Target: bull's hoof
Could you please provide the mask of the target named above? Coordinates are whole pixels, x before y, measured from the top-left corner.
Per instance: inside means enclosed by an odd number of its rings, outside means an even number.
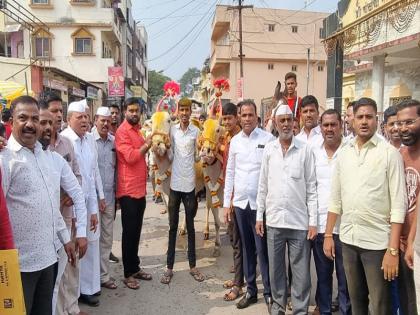
[[[205,240],[209,240],[209,233],[208,232],[204,232],[203,240],[204,239]]]
[[[182,236],[186,235],[186,231],[182,229],[179,230],[179,235]]]
[[[213,253],[213,257],[219,257],[221,254],[220,248],[216,247],[215,249],[214,247]]]

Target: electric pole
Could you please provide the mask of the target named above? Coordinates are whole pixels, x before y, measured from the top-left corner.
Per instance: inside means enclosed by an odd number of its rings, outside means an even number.
[[[243,5],[243,0],[238,0],[238,6],[232,6],[228,7],[228,10],[238,10],[239,19],[239,55],[238,55],[240,62],[240,79],[243,85],[244,70],[243,63],[243,59],[245,56],[243,53],[243,35],[242,14],[242,10],[245,9],[253,8],[253,6],[251,5]]]

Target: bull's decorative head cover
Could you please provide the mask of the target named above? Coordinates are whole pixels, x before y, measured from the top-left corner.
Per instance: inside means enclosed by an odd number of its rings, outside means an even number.
[[[213,81],[213,85],[216,91],[215,93],[216,99],[215,103],[211,106],[209,116],[220,118],[222,114],[222,103],[221,98],[224,92],[229,92],[230,88],[230,84],[228,80],[226,78],[222,77]]]
[[[165,111],[169,112],[173,115],[176,111],[176,98],[179,96],[180,92],[180,84],[174,81],[169,81],[165,83],[163,87],[164,95],[157,105],[156,109],[157,113],[159,111]]]

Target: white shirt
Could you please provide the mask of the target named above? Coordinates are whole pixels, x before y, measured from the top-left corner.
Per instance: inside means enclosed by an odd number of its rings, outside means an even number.
[[[199,129],[190,123],[185,132],[182,130],[179,124],[172,126],[170,131],[172,148],[171,148],[173,156],[172,171],[170,186],[171,190],[189,193],[195,189],[195,184],[196,180],[195,176],[196,148],[197,139],[199,135]]]
[[[293,137],[291,144],[285,156],[283,156],[281,145],[278,140],[269,143],[264,150],[258,189],[257,206],[257,221],[263,221],[264,212],[266,215],[266,224],[271,227],[292,229],[299,230],[308,230],[309,226],[317,226],[317,194],[316,187],[315,162],[313,152],[310,146],[303,142]]]
[[[54,183],[57,174],[47,155],[42,149],[40,143],[36,143],[34,151],[20,145],[12,135],[9,139],[7,147],[0,152],[0,164],[2,171],[2,184],[7,203],[13,231],[14,240],[19,253],[20,272],[33,272],[42,270],[57,262],[57,252],[60,248],[56,247],[55,238],[59,238],[62,244],[70,242],[70,236],[60,212],[59,207],[60,186]]]
[[[257,202],[256,204],[259,177],[263,153],[266,144],[275,139],[273,135],[259,128],[255,128],[248,137],[243,131],[242,131],[232,138],[231,140],[225,178],[224,199],[224,207],[228,209],[231,205],[231,199],[233,193],[233,206],[243,209],[245,209],[249,203],[251,209],[257,210]]]
[[[96,155],[94,147],[94,141],[93,136],[89,139],[86,133],[81,139],[69,126],[61,132],[61,135],[69,139],[73,143],[75,154],[80,170],[82,177],[82,188],[84,195],[88,213],[88,215],[95,214],[98,212],[98,203],[96,189],[96,177],[97,159],[95,159]]]
[[[340,149],[345,143],[344,137],[340,146],[334,154],[331,159],[328,156],[323,143],[321,145],[317,144],[312,146],[313,151],[315,156],[315,165],[317,185],[318,209],[318,233],[325,233],[326,226],[328,213],[328,209],[331,190],[331,185],[333,172],[335,165],[338,153]],[[334,235],[339,233],[340,218],[339,217],[333,231]]]
[[[308,136],[305,131],[304,128],[302,128],[300,133],[297,135],[296,136],[297,139],[305,143],[308,143],[312,145],[315,144],[322,144],[324,140],[323,139],[320,126],[318,124],[316,127],[312,128]]]
[[[96,141],[94,136],[93,133],[87,133],[86,136],[91,146],[92,150],[94,153],[94,158],[96,162],[95,165],[95,185],[98,198],[101,200],[105,199],[105,195],[104,193],[102,179],[100,173],[98,161],[98,150]]]
[[[45,152],[47,157],[50,161],[50,165],[54,166],[54,175],[51,182],[51,185],[54,189],[58,187],[57,194],[58,205],[59,207],[60,196],[60,192],[59,188],[61,187],[73,201],[73,209],[76,214],[77,221],[76,222],[76,237],[86,237],[87,217],[87,211],[83,191],[77,179],[67,161],[58,153],[47,150]]]

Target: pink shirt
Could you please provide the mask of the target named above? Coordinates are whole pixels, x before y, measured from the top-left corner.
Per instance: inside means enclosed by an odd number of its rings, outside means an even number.
[[[140,153],[140,148],[145,142],[145,141],[140,131],[140,125],[133,126],[125,120],[117,130],[115,137],[115,144],[117,155],[117,168],[118,172],[117,179],[117,191],[116,196],[119,198],[126,196],[139,199],[146,195],[147,168],[145,156]]]

